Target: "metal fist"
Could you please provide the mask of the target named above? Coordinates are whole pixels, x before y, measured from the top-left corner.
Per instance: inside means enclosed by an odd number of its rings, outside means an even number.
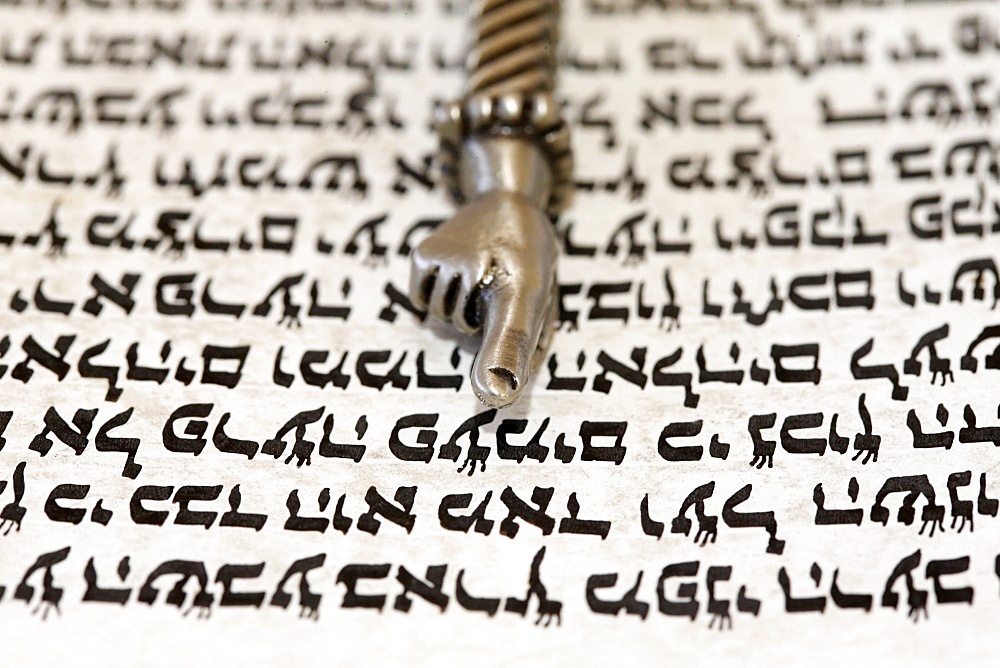
[[[482,333],[482,342],[472,367],[471,382],[477,397],[486,405],[499,408],[514,403],[523,391],[534,362],[547,345],[554,319],[555,270],[559,248],[552,224],[535,203],[518,191],[491,190],[467,202],[459,211],[419,245],[412,255],[410,293],[412,301],[435,318],[450,324],[463,333]]]

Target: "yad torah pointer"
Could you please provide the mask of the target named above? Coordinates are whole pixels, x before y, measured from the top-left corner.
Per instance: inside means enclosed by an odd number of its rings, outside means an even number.
[[[441,144],[440,156],[443,182],[460,209],[414,249],[411,260],[410,296],[415,305],[466,334],[482,333],[480,348],[472,366],[471,381],[475,394],[485,405],[498,408],[513,404],[522,393],[531,371],[543,357],[554,327],[557,300],[556,269],[559,247],[552,220],[565,206],[572,191],[572,159],[568,128],[553,97],[558,21],[558,0],[480,0],[472,18],[473,41],[467,65],[469,76],[466,96],[437,108],[435,121]]]

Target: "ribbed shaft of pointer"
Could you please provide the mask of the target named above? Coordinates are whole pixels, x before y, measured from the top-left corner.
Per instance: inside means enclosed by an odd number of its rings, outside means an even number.
[[[558,0],[479,0],[479,8],[473,23],[474,39],[468,62],[470,93],[498,96],[507,93],[519,93],[552,92],[555,82],[557,32],[558,28]]]

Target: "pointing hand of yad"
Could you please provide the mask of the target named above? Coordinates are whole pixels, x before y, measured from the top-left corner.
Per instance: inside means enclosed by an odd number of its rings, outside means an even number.
[[[482,332],[482,344],[473,365],[471,377],[473,389],[481,401],[490,407],[502,407],[515,402],[522,392],[537,353],[541,354],[547,345],[554,318],[555,266],[558,254],[558,244],[550,222],[535,205],[519,193],[495,190],[484,194],[464,205],[455,216],[438,228],[413,254],[410,292],[414,302],[435,318],[449,323],[464,333]]]
[[[498,408],[512,404],[521,396],[533,367],[541,360],[554,326],[557,304],[556,265],[559,247],[551,219],[565,207],[572,190],[572,160],[568,129],[551,94],[554,82],[558,8],[556,0],[482,0],[473,18],[474,41],[469,59],[470,89],[465,98],[438,108],[436,122],[441,141],[441,170],[445,185],[461,209],[413,250],[411,261],[410,298],[417,306],[464,333],[482,333],[482,341],[471,371],[472,389],[484,404]]]

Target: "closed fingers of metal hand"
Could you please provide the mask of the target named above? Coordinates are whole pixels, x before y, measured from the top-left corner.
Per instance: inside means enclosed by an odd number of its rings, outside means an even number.
[[[481,330],[483,319],[482,313],[483,307],[481,296],[483,288],[482,283],[478,281],[467,290],[464,283],[459,296],[459,300],[453,316],[453,322],[456,328],[466,334],[473,334]]]
[[[460,271],[461,279],[453,311],[450,316],[452,324],[461,332],[465,334],[473,334],[479,332],[482,326],[483,319],[482,314],[483,306],[481,297],[488,278],[490,263],[489,257],[477,257],[465,264]]]
[[[483,323],[483,310],[484,306],[482,298],[484,289],[488,289],[488,284],[492,279],[489,267],[490,263],[484,258],[477,262],[472,268],[462,272],[462,278],[454,310],[451,316],[452,324],[461,332],[467,334],[474,334],[481,330]]]
[[[457,303],[462,280],[460,274],[450,270],[444,265],[436,273],[436,279],[428,298],[428,311],[434,318],[446,322],[450,322]]]
[[[431,296],[434,289],[438,274],[439,268],[435,265],[422,265],[414,262],[411,268],[410,279],[410,299],[416,307],[422,310],[427,310]]]

